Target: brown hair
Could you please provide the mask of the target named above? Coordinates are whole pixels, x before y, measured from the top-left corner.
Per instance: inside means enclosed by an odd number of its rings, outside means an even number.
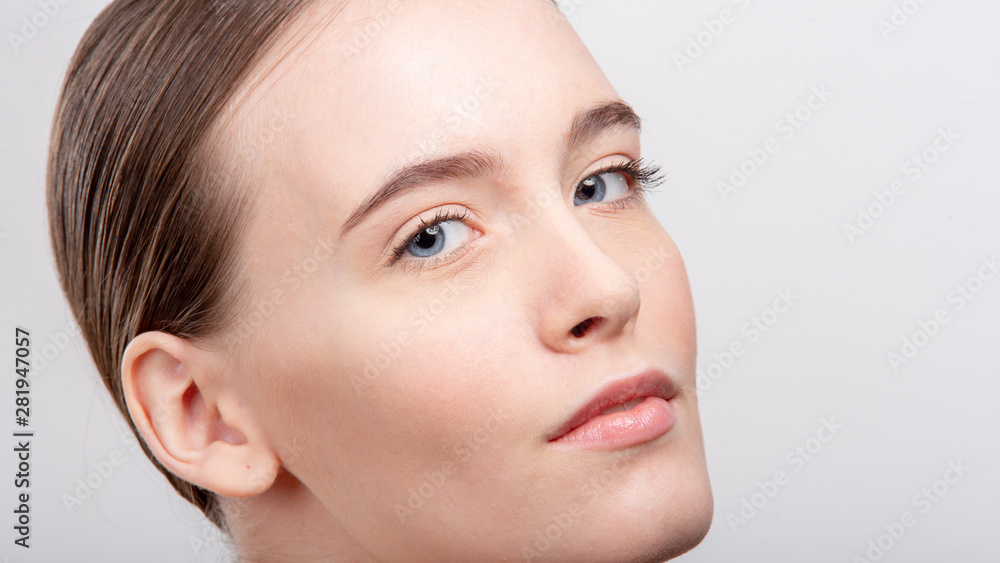
[[[127,411],[119,375],[124,349],[135,336],[147,331],[163,331],[188,339],[204,338],[227,328],[236,313],[236,252],[251,202],[246,190],[230,189],[215,170],[206,137],[228,103],[271,44],[309,0],[116,0],[103,10],[84,35],[69,66],[53,125],[47,176],[47,197],[52,243],[60,281],[104,383],[135,434],[139,435]],[[224,531],[226,526],[213,494],[173,475],[157,462],[141,438],[142,449],[178,492]]]
[[[213,336],[232,326],[242,304],[236,298],[241,284],[235,259],[252,201],[247,189],[224,178],[209,146],[210,134],[228,104],[278,36],[311,0],[115,0],[101,12],[82,38],[67,71],[52,131],[47,177],[47,198],[52,244],[60,281],[101,377],[135,435],[140,436],[127,410],[119,374],[125,348],[134,337],[146,331],[162,331],[193,340]],[[224,531],[227,525],[212,493],[179,478],[160,465],[140,438],[144,452],[177,491]]]

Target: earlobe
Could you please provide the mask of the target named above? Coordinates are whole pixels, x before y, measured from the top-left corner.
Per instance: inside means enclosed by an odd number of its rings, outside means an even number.
[[[130,415],[143,438],[159,462],[177,476],[200,487],[225,496],[244,497],[262,493],[273,484],[280,465],[278,457],[267,443],[251,412],[228,385],[225,363],[220,360],[216,352],[200,349],[187,340],[161,332],[147,332],[139,335],[130,342],[123,356],[122,377],[123,391]]]

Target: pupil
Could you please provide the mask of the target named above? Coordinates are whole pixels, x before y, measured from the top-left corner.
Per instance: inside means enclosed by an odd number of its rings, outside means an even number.
[[[440,230],[439,226],[435,225],[425,229],[423,233],[418,234],[415,238],[414,243],[419,247],[423,249],[429,249],[433,247],[436,241],[435,238]]]
[[[596,191],[596,181],[593,179],[588,179],[583,182],[584,189],[582,190],[583,192],[584,199],[591,199],[594,195]]]

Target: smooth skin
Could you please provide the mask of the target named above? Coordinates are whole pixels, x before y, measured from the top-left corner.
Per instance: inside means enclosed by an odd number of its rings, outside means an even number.
[[[128,347],[122,372],[130,413],[158,459],[178,476],[219,494],[239,550],[248,561],[664,561],[700,543],[711,522],[712,504],[697,406],[695,321],[687,274],[675,245],[626,175],[603,175],[610,189],[591,199],[580,184],[605,166],[641,157],[639,128],[617,118],[579,138],[569,134],[578,115],[621,100],[570,25],[548,0],[407,0],[317,4],[301,17],[219,123],[218,154],[237,185],[250,185],[256,202],[240,253],[241,272],[250,285],[239,297],[245,309],[235,327],[209,341],[193,343],[164,333],[142,333]],[[550,434],[606,384],[652,367],[663,369],[678,384],[676,423],[669,433],[624,450],[587,451],[548,442]],[[455,155],[462,175],[447,179],[424,176],[344,230],[351,213],[404,166]],[[433,226],[442,211],[458,217]]]

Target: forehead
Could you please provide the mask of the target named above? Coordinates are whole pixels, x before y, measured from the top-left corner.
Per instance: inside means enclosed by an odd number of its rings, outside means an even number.
[[[313,5],[277,44],[260,74],[249,81],[246,91],[235,97],[236,112],[230,123],[232,137],[244,145],[239,152],[267,165],[269,170],[298,156],[328,162],[337,155],[365,155],[362,164],[384,168],[395,161],[456,143],[484,142],[487,134],[494,143],[506,133],[524,134],[532,123],[567,121],[582,105],[617,96],[576,34],[549,0],[361,0]]]

